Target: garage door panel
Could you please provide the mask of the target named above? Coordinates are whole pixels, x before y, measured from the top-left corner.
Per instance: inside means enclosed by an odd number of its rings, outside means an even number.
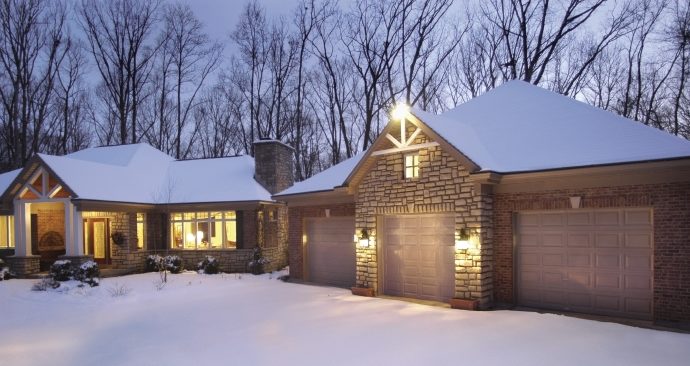
[[[621,235],[617,232],[599,232],[594,235],[595,239],[595,247],[600,248],[619,248],[621,245]]]
[[[425,299],[446,301],[454,295],[454,254],[452,250],[454,242],[454,216],[428,215],[406,215],[404,216],[387,216],[383,217],[382,238],[382,244],[384,248],[389,248],[394,242],[404,242],[402,257],[394,255],[387,249],[384,250],[383,266],[384,266],[383,290],[385,294]],[[389,228],[402,226],[405,230],[397,231]]]
[[[580,210],[553,212],[535,212],[519,215],[518,222],[517,270],[518,274],[518,304],[530,306],[647,319],[651,319],[652,307],[653,236],[651,209],[630,209]],[[564,245],[557,245],[562,236]],[[558,227],[559,217],[565,218]]]
[[[585,212],[568,212],[567,215],[567,225],[569,226],[590,225],[592,222],[592,214]]]
[[[307,253],[308,279],[312,282],[329,285],[346,287],[353,286],[355,282],[356,262],[356,256],[353,241],[353,234],[355,230],[354,217],[333,217],[329,218],[314,218],[305,220],[305,229],[307,241]]]
[[[652,248],[652,238],[651,233],[625,233],[625,242],[624,246],[628,248]]]

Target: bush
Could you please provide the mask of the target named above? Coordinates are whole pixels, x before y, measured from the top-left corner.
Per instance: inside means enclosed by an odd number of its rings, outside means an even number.
[[[50,277],[44,277],[39,281],[35,283],[34,284],[31,289],[33,291],[45,291],[50,288],[51,289],[56,289],[60,286],[60,282],[57,281]]]
[[[174,274],[176,274],[181,273],[184,269],[183,262],[181,258],[179,256],[175,255],[169,255],[165,257],[164,261],[165,269],[169,271]]]
[[[206,274],[218,274],[219,272],[219,262],[218,260],[211,256],[206,256],[204,260],[203,261],[198,263],[198,270],[201,271]]]
[[[163,257],[157,254],[153,254],[155,255],[150,255],[146,257],[145,264],[145,272],[157,272],[163,269]]]
[[[0,261],[0,281],[7,280],[8,280],[15,277],[14,275],[5,264],[5,263],[1,258]]]
[[[255,247],[253,251],[252,260],[248,263],[248,267],[250,272],[255,275],[259,275],[264,273],[264,265],[270,263],[270,260],[269,260],[263,256],[262,249],[259,247]]]
[[[67,281],[73,278],[73,274],[72,265],[70,260],[58,260],[53,263],[50,268],[49,274],[52,279],[56,281]]]
[[[97,263],[93,261],[87,261],[74,270],[74,278],[79,281],[87,284],[92,287],[99,286],[100,271]]]

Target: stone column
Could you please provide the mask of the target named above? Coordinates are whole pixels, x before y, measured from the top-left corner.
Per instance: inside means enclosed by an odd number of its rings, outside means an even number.
[[[88,256],[84,254],[84,246],[83,225],[82,212],[78,210],[76,206],[67,200],[64,204],[65,220],[65,255],[59,258],[69,260],[75,265],[78,265],[92,259],[92,256]]]

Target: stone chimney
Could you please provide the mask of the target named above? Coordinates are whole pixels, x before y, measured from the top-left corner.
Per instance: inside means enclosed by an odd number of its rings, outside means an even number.
[[[254,178],[267,190],[273,195],[288,188],[294,184],[294,152],[293,148],[276,140],[263,139],[254,142],[253,146],[254,150],[255,168],[255,173]]]

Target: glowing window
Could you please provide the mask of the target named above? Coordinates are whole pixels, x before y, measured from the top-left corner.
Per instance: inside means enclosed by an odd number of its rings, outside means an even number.
[[[14,223],[13,216],[0,216],[0,249],[9,248],[14,248],[15,244],[14,243]]]
[[[404,165],[405,178],[419,178],[419,156],[418,152],[413,154],[409,154],[405,155],[404,160],[405,167]]]
[[[171,226],[171,249],[188,249],[192,250],[203,249],[237,249],[237,229],[236,214],[233,210],[224,212],[175,213],[170,216]]]
[[[137,249],[141,249],[140,250],[145,248],[145,226],[146,218],[145,214],[141,213],[137,213]]]

